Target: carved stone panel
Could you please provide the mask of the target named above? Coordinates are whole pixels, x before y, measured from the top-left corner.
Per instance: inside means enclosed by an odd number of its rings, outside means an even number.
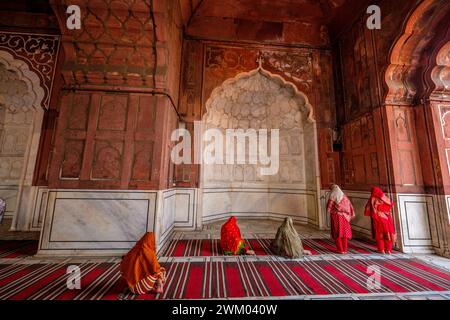
[[[29,93],[26,83],[20,79],[18,74],[14,71],[7,69],[4,65],[0,63],[0,184],[13,185],[18,185],[22,172],[23,163],[32,126],[34,110],[32,106],[33,99]]]
[[[258,130],[265,129],[279,129],[279,156],[280,163],[278,173],[269,176],[261,175],[259,170],[263,165],[249,163],[249,155],[253,153],[248,138],[245,147],[246,159],[245,164],[204,164],[204,183],[206,187],[214,185],[231,185],[237,182],[244,185],[255,184],[267,185],[282,184],[297,185],[303,187],[312,182],[307,176],[306,170],[313,171],[315,167],[314,152],[316,142],[306,138],[305,130],[312,130],[312,126],[307,125],[311,110],[304,96],[295,93],[293,89],[282,82],[258,70],[243,75],[228,81],[214,91],[206,106],[207,112],[204,117],[205,129],[218,129],[226,137],[226,129],[253,129],[258,135]],[[230,146],[225,146],[224,151],[226,157],[226,149]],[[261,139],[258,145],[261,149]]]
[[[50,101],[50,97],[53,81],[54,74],[56,66],[56,62],[59,45],[59,36],[45,35],[20,34],[16,33],[0,32],[0,50],[5,50],[15,58],[26,63],[31,71],[32,71],[39,77],[40,85],[44,91],[44,95],[42,103],[43,107],[48,108]]]
[[[112,94],[82,91],[84,92],[68,92],[61,97],[61,109],[55,141],[55,148],[49,175],[49,186],[59,188],[102,188],[119,189],[129,188],[136,189],[157,187],[159,180],[160,153],[155,155],[155,148],[161,148],[161,139],[157,134],[162,132],[162,122],[156,120],[164,110],[168,110],[163,98],[145,94]]]

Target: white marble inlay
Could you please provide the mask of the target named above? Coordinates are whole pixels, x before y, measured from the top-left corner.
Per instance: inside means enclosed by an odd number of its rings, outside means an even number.
[[[427,204],[422,202],[419,203],[415,202],[405,202],[405,208],[407,215],[407,228],[409,232],[409,237],[414,239],[421,240],[429,240],[431,237],[429,225],[428,215]]]
[[[50,241],[136,241],[145,233],[147,226],[147,213],[149,209],[149,200],[131,200],[117,199],[113,200],[93,199],[57,199],[55,205]]]
[[[39,254],[55,255],[62,254],[79,254],[91,251],[91,254],[102,254],[108,252],[118,252],[122,253],[133,246],[143,235],[147,231],[154,231],[155,208],[156,202],[156,192],[115,191],[99,190],[64,190],[58,191],[50,190],[48,196],[48,204],[45,208],[46,212],[41,235]]]
[[[438,245],[437,229],[435,219],[434,201],[434,196],[429,195],[398,194],[398,207],[400,216],[401,234],[404,252],[425,253],[435,252],[433,247]]]

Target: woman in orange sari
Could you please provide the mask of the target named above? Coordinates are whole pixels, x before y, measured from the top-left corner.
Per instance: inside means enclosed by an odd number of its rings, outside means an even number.
[[[156,254],[156,248],[154,235],[151,231],[144,235],[128,253],[123,257],[120,268],[122,277],[125,279],[130,290],[134,294],[144,294],[149,292],[158,293],[162,293],[165,280],[166,270],[159,265]]]
[[[247,254],[251,255],[254,254],[254,250],[249,250],[245,242],[241,236],[240,230],[236,222],[236,218],[233,216],[221,227],[221,236],[220,245],[224,254],[227,255],[234,255]]]
[[[370,199],[369,199],[365,208],[365,216],[371,216],[372,232],[372,236],[376,239],[378,250],[382,254],[386,253],[391,255],[393,243],[396,241],[396,236],[391,211],[393,204],[392,200],[384,194],[384,193],[379,187],[373,187]]]

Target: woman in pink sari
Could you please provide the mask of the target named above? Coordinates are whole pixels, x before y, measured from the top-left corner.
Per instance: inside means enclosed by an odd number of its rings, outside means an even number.
[[[331,218],[331,237],[335,240],[337,249],[339,253],[343,254],[347,253],[348,243],[348,239],[352,239],[352,233],[351,229],[350,222],[355,216],[354,210],[352,204],[348,198],[337,185],[333,184],[330,189],[331,189],[331,193],[327,205],[327,211]]]

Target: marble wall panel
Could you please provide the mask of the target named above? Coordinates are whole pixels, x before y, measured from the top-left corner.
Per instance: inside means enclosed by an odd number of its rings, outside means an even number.
[[[244,188],[232,189],[222,188],[207,188],[203,190],[202,208],[203,216],[203,221],[207,222],[224,219],[232,215],[240,217],[252,218],[281,219],[290,215],[295,222],[304,224],[309,223],[318,225],[318,210],[316,202],[317,196],[315,192],[295,189],[278,189]]]
[[[400,215],[401,235],[402,247],[404,252],[421,253],[433,253],[435,248],[439,248],[438,230],[437,232],[436,200],[434,196],[430,195],[397,194],[398,207]]]
[[[122,253],[130,248],[148,231],[154,231],[155,223],[157,192],[132,192],[89,190],[78,191],[72,190],[50,190],[48,195],[45,218],[39,246],[38,255],[82,255],[111,254]]]

